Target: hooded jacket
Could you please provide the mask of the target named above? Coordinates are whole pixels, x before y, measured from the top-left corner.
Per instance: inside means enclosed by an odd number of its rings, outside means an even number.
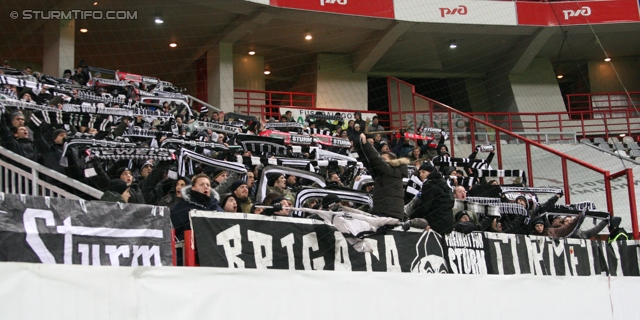
[[[422,218],[426,219],[433,230],[441,234],[450,233],[453,229],[455,221],[452,211],[455,201],[452,190],[439,172],[433,171],[427,178],[423,184],[419,203],[415,206],[411,218]]]
[[[176,236],[179,240],[183,240],[185,230],[191,230],[189,215],[189,210],[195,210],[223,211],[219,204],[219,202],[214,196],[207,196],[196,191],[193,191],[191,186],[186,186],[181,189],[182,201],[179,202],[171,208],[171,221],[175,230]],[[213,194],[213,190],[211,190],[211,194]]]
[[[408,159],[402,158],[385,162],[371,144],[367,143],[362,144],[360,140],[357,140],[356,147],[359,157],[370,173],[374,180],[373,205],[372,214],[386,216],[404,220],[404,195],[403,178],[409,177],[407,167],[409,163]]]

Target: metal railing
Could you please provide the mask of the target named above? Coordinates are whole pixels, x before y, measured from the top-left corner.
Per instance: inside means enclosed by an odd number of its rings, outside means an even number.
[[[632,135],[640,132],[640,113],[633,109],[615,109],[617,110],[597,111],[548,112],[532,113],[490,112],[491,113],[479,112],[469,113],[469,115],[493,124],[509,131],[516,132],[534,131],[539,132],[547,131],[564,132],[574,132],[580,137],[598,136],[607,138],[610,136],[616,136],[620,134]]]
[[[551,142],[560,143],[558,144],[570,143],[577,144],[578,142],[577,134],[574,132],[512,132],[522,136],[533,136],[533,138],[528,138],[534,141],[541,143],[548,144]],[[480,132],[476,131],[475,136],[476,136],[475,141],[493,142],[496,140],[495,136],[495,132]],[[471,133],[463,132],[454,132],[453,135],[456,138],[455,143],[470,143],[470,137]],[[516,139],[510,139],[506,136],[504,136],[499,140],[506,144],[518,144],[521,142]]]
[[[562,184],[566,203],[571,203],[571,188],[568,165],[578,168],[585,174],[589,172],[602,179],[602,190],[605,194],[607,211],[614,214],[614,204],[612,194],[612,180],[626,176],[626,184],[625,188],[628,193],[629,211],[633,232],[634,239],[639,239],[635,187],[632,168],[626,168],[614,173],[558,151],[550,147],[515,133],[510,130],[477,118],[473,115],[464,113],[449,106],[415,93],[415,87],[411,84],[392,77],[388,77],[389,105],[391,122],[394,127],[409,128],[424,125],[443,128],[449,132],[449,136],[463,132],[470,135],[471,148],[475,148],[477,128],[495,132],[496,156],[498,163],[498,168],[503,168],[503,160],[501,139],[507,137],[517,140],[525,146],[524,155],[518,153],[518,157],[523,157],[526,162],[526,173],[528,186],[533,188],[535,179],[533,167],[533,151],[549,154],[559,158],[562,177],[554,177],[555,183]],[[454,139],[449,139],[449,149],[451,156],[455,157]],[[546,164],[536,163],[537,167],[552,166],[552,164]],[[500,178],[500,184],[503,184],[503,178]],[[446,127],[442,125],[446,121]]]
[[[617,112],[640,105],[640,92],[605,92],[603,93],[566,94],[568,110],[571,112],[576,111],[590,111],[613,112]]]
[[[285,106],[290,106],[300,108],[315,108],[316,104],[316,95],[311,93],[290,92],[254,90],[234,89],[234,111],[238,113],[257,116],[261,113],[264,106],[270,106],[274,107]]]
[[[94,200],[102,198],[103,192],[57,172],[35,162],[18,155],[4,148],[0,147],[0,183],[2,192],[12,194],[21,194],[33,196],[44,196],[59,197],[71,199],[81,199],[78,194],[88,195],[86,200]],[[55,185],[51,183],[47,181],[55,181]]]

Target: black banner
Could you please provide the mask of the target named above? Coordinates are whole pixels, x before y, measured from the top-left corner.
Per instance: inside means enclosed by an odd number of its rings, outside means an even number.
[[[441,237],[433,232],[409,232],[388,230],[384,234],[374,235],[366,239],[374,252],[357,252],[345,237],[332,226],[321,221],[310,219],[303,219],[197,211],[193,211],[191,217],[200,264],[204,266],[239,268],[258,268],[304,270],[331,270],[448,273]]]
[[[192,224],[201,265],[214,267],[313,270],[330,270],[483,274],[515,274],[589,276],[594,275],[639,276],[640,241],[624,241],[608,244],[604,241],[595,241],[580,239],[556,239],[544,237],[494,233],[479,233],[463,234],[455,232],[445,235],[444,239],[434,232],[423,232],[390,230],[365,238],[374,252],[358,252],[352,247],[353,239],[346,237],[329,224],[316,220],[228,213],[193,211]]]
[[[171,226],[168,208],[145,205],[112,203],[95,201],[89,202],[59,198],[35,197],[0,193],[0,261],[27,262],[55,264],[109,265],[114,266],[149,266],[172,265],[171,236]]]

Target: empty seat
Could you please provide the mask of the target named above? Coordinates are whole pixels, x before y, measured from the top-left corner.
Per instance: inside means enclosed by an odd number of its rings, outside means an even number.
[[[613,147],[614,150],[626,150],[626,148],[623,143],[619,142],[614,142],[612,147]]]
[[[630,149],[630,155],[629,153],[630,157],[631,157],[635,159],[638,157],[640,157],[640,150],[636,149],[632,149],[631,151]]]
[[[617,142],[619,143],[620,142],[618,138],[616,137],[609,137],[607,141],[609,144],[613,144]]]
[[[627,153],[625,151],[621,150],[616,150],[615,153],[623,157],[628,157]]]
[[[594,143],[595,144],[599,145],[603,143],[607,143],[604,138],[598,137],[593,139]]]
[[[582,138],[581,140],[580,138],[580,143],[585,144],[592,144],[591,140],[587,138]]]
[[[519,144],[519,141],[516,139],[512,139],[514,140],[510,140],[509,139],[508,144]]]
[[[629,136],[625,136],[624,138],[623,136],[622,142],[627,145],[628,145],[633,142],[635,142],[633,138]]]
[[[632,149],[640,149],[640,146],[636,143],[638,142],[633,141],[629,143],[627,143],[627,148]]]
[[[611,152],[611,149],[608,143],[604,142],[605,143],[601,143],[598,145],[600,149]]]

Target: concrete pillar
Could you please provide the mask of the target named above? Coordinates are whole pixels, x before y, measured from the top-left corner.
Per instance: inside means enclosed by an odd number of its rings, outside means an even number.
[[[265,65],[263,56],[239,55],[237,54],[233,56],[233,81],[235,89],[256,90],[261,91],[265,91]],[[248,92],[234,92],[235,101],[238,106],[235,106],[235,112],[254,115],[259,117],[261,113],[260,106],[266,104],[264,93]]]
[[[320,53],[317,59],[317,107],[322,108],[360,110],[368,110],[367,99],[367,77],[366,73],[354,73],[350,55]]]
[[[207,52],[207,81],[209,104],[220,109],[224,112],[234,112],[234,81],[232,43],[226,43],[222,42]]]
[[[557,80],[555,72],[549,58],[538,58],[533,60],[523,74],[509,76],[517,108],[517,112],[566,112],[566,108]]]
[[[74,55],[75,47],[75,20],[53,20],[45,23],[43,27],[44,43],[43,73],[57,77],[62,77],[63,73],[65,69],[75,69],[75,59]]]

